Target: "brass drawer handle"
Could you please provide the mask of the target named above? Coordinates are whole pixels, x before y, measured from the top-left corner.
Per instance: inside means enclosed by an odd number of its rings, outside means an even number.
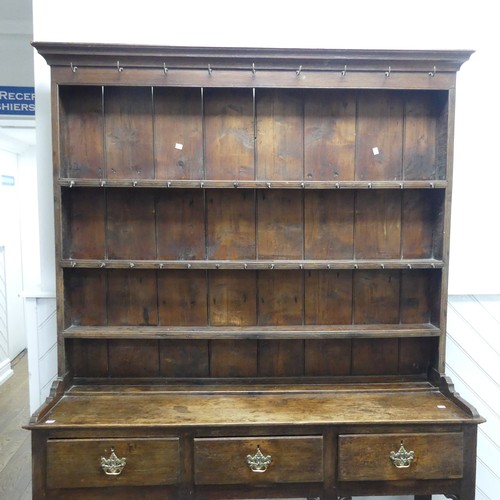
[[[261,451],[258,445],[256,455],[247,455],[246,460],[247,465],[248,465],[252,472],[261,473],[265,472],[268,468],[272,461],[271,455],[264,455]]]
[[[414,460],[414,451],[406,451],[403,445],[403,441],[401,441],[400,449],[396,452],[392,451],[389,456],[393,464],[397,468],[409,468]]]
[[[109,458],[101,457],[100,463],[103,470],[106,475],[117,476],[121,474],[126,464],[126,457],[119,459],[115,453],[114,448],[111,448],[111,454]]]

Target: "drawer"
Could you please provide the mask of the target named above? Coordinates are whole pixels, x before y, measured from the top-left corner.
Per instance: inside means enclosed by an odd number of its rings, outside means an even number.
[[[412,434],[339,435],[338,465],[338,480],[343,481],[364,481],[418,479],[452,479],[461,478],[463,473],[463,437],[461,433],[420,433]]]
[[[298,436],[296,437],[206,438],[194,439],[194,455],[195,483],[199,485],[218,484],[292,483],[301,482],[323,482],[323,436]]]
[[[136,438],[132,439],[93,440],[89,439],[52,439],[47,442],[47,484],[49,488],[71,488],[94,487],[160,485],[174,484],[178,481],[179,469],[179,443],[177,438],[154,439],[150,438]],[[122,471],[109,469],[107,474],[101,464],[102,457],[108,461],[108,465],[112,465],[113,458],[120,459],[124,458],[126,462]]]

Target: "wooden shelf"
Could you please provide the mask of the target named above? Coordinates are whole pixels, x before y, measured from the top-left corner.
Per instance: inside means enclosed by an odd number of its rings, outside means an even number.
[[[61,268],[72,268],[95,269],[101,268],[112,269],[177,269],[210,270],[214,269],[227,270],[339,270],[348,270],[365,269],[369,270],[382,269],[440,269],[444,267],[443,260],[429,259],[373,260],[268,260],[188,260],[184,261],[172,260],[112,260],[66,259],[61,261]]]
[[[434,337],[441,335],[439,328],[431,324],[372,324],[370,325],[307,325],[226,327],[216,326],[205,326],[193,327],[171,326],[71,326],[63,331],[64,338],[103,339],[196,339],[204,340],[223,339],[310,339],[367,338]]]
[[[101,179],[79,178],[61,178],[58,182],[61,187],[94,187],[128,188],[132,187],[143,188],[214,189],[225,189],[229,188],[244,189],[434,189],[443,189],[448,187],[448,180],[436,180],[432,179],[424,180],[360,181],[353,180],[337,181],[310,181],[246,180],[239,181],[231,180],[170,180],[148,179]]]

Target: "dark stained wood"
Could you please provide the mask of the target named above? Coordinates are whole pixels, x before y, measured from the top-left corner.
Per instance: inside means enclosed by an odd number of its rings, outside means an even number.
[[[421,270],[417,271],[402,271],[401,278],[401,323],[428,323],[432,321],[432,305],[436,300],[436,288],[434,280],[439,273],[429,270]]]
[[[310,92],[304,97],[304,130],[305,158],[304,179],[310,181],[329,181],[354,180],[356,125],[356,113],[357,105],[356,92],[350,91],[329,90]]]
[[[346,376],[351,374],[351,339],[338,339],[334,340],[305,340],[305,376]]]
[[[259,364],[258,368],[259,376],[268,377],[296,377],[304,375],[304,340],[259,340]]]
[[[304,437],[282,437],[272,438],[260,437],[246,438],[194,439],[194,475],[196,484],[259,484],[271,482],[317,482],[323,479],[323,444],[321,436],[308,436]],[[245,456],[254,456],[258,449],[266,456],[270,456],[272,461],[265,473],[257,473],[252,471],[245,462]]]
[[[101,86],[59,86],[60,117],[60,171],[62,177],[87,178],[103,178],[105,175],[104,164],[103,92]]]
[[[97,487],[102,486],[107,487],[121,485],[151,485],[172,484],[176,482],[179,474],[179,445],[177,439],[114,439],[109,441],[97,440],[65,440],[50,440],[47,448],[48,474],[47,480],[49,488]],[[125,469],[126,473],[117,478],[106,476],[95,464],[99,464],[101,457],[108,458],[114,450],[119,459],[125,457],[126,461]],[[145,462],[151,467],[144,467]]]
[[[354,191],[335,192],[327,191],[307,191],[304,196],[304,242],[306,259],[353,259],[354,229]]]
[[[236,326],[255,325],[257,320],[257,286],[256,273],[252,271],[239,272],[220,270],[218,271],[208,271],[209,287],[208,297],[209,309],[209,324],[213,326]]]
[[[303,198],[301,192],[289,190],[259,190],[257,194],[257,220],[258,258],[263,259],[303,259]]]
[[[72,259],[101,259],[105,258],[106,251],[105,244],[105,190],[83,189],[76,189],[68,189],[63,195],[65,204],[68,210],[65,214],[64,229],[63,237],[65,241],[64,247],[67,253],[64,257]]]
[[[111,259],[153,259],[157,258],[156,245],[155,208],[154,200],[147,191],[139,190],[118,189],[120,190],[108,190],[107,197],[107,256]]]
[[[352,339],[352,375],[370,375],[393,374],[398,373],[398,350],[399,344],[397,339],[385,338],[387,339]]]
[[[203,162],[202,102],[200,89],[194,88],[153,88],[154,108],[154,135],[156,178],[169,180],[176,179],[204,179]]]
[[[433,250],[439,246],[435,244],[434,238],[442,232],[442,221],[439,216],[444,201],[442,196],[442,192],[411,190],[403,192],[402,205],[402,220],[401,247],[402,257],[407,259],[418,258],[440,258],[439,250],[435,256]]]
[[[258,325],[301,325],[304,321],[304,286],[303,273],[300,271],[258,271]]]
[[[417,179],[439,179],[436,152],[436,142],[439,137],[437,133],[439,108],[437,108],[436,96],[427,92],[407,92],[405,96],[405,117],[403,163],[403,173],[404,179],[412,180]]]
[[[256,259],[256,252],[255,192],[251,190],[234,190],[230,191],[217,189],[207,192],[207,258],[212,259]]]
[[[105,87],[104,94],[105,126],[106,176],[110,178],[139,179],[149,179],[154,178],[153,136],[152,97],[152,88],[148,87]]]
[[[250,180],[254,178],[254,133],[253,96],[251,89],[204,89],[205,159],[206,179],[221,179]]]
[[[413,495],[423,500],[439,493],[474,500],[477,412],[459,397],[444,374],[444,354],[456,72],[471,52],[152,47],[36,43],[52,67],[58,315],[58,376],[47,402],[31,417],[34,499],[102,499],[233,500],[247,498],[337,498],[373,495]],[[123,474],[108,477],[99,469],[99,460],[113,449],[128,459]],[[392,465],[388,455],[403,443],[416,454],[412,466],[399,470]],[[259,447],[274,458],[267,472],[251,472],[245,461]],[[0,480],[0,496],[20,498]],[[12,430],[10,413],[0,416],[0,425]]]
[[[210,373],[211,377],[254,377],[258,375],[258,341],[254,340],[215,340],[210,342]]]
[[[288,91],[272,89],[268,90],[263,89],[256,91],[256,178],[264,180],[303,180],[303,138],[304,134],[303,105],[301,93],[293,90]]]
[[[400,257],[401,239],[401,193],[397,191],[385,190],[375,191],[357,191],[355,203],[355,221],[354,236],[355,258],[388,259]]]
[[[352,324],[353,280],[352,271],[313,271],[305,271],[305,324],[310,325],[319,325]]]
[[[99,326],[107,324],[106,296],[107,290],[107,275],[97,270],[76,271],[67,269],[64,274],[65,288],[66,293],[65,300],[65,315],[64,322],[66,326],[73,325]]]
[[[205,244],[205,202],[204,193],[200,190],[167,190],[158,195],[156,206],[156,223],[158,254],[158,259],[189,260],[205,259],[206,255]]]
[[[75,377],[107,377],[109,373],[108,360],[108,340],[82,339],[72,339],[70,345],[70,349],[72,360],[73,371]]]
[[[111,270],[108,275],[108,290],[107,299],[108,321],[108,325],[158,325],[157,283],[156,274],[151,271],[133,270],[136,271],[131,273],[124,270]]]
[[[390,180],[401,179],[403,140],[403,97],[395,92],[376,90],[359,93],[358,104],[357,130],[356,180]]]
[[[115,340],[109,343],[109,377],[155,377],[159,376],[159,350],[158,341],[145,339],[139,343],[132,340]]]
[[[160,342],[160,376],[176,378],[183,377],[209,377],[209,341],[198,340],[193,342],[187,342],[180,340],[166,340]]]
[[[446,479],[462,477],[463,465],[463,439],[461,433],[452,433],[411,434],[359,435],[339,435],[339,479],[347,481],[358,480],[385,480],[424,479]],[[397,452],[402,442],[406,450],[415,452],[415,460],[409,468],[396,468],[389,459],[380,459],[388,456],[391,451]],[[362,456],[365,466],[360,468],[356,466]],[[447,450],[446,454],[442,454],[442,450]]]
[[[207,284],[207,276],[205,271],[195,270],[169,270],[159,272],[157,276],[158,282],[158,291],[159,325],[208,325]]]
[[[399,365],[398,372],[401,374],[427,374],[428,370],[436,360],[432,358],[432,353],[435,348],[435,339],[423,338],[400,338],[399,355]]]
[[[399,271],[358,271],[354,272],[353,288],[354,298],[354,305],[353,316],[355,324],[380,323],[399,323],[400,283],[401,280]]]

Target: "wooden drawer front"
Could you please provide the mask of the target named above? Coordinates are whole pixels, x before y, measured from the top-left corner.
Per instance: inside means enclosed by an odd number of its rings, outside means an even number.
[[[463,439],[461,433],[422,433],[416,434],[339,435],[339,457],[338,476],[341,481],[401,480],[406,479],[453,479],[462,477],[463,469]],[[390,457],[391,452],[398,453],[402,444],[407,453],[413,451],[414,458],[408,467],[396,467]]]
[[[163,439],[151,439],[124,439],[102,440],[80,439],[49,440],[47,446],[47,484],[49,488],[70,488],[116,486],[166,485],[176,483],[178,479],[179,469],[179,444],[177,438]],[[111,456],[112,448],[119,459],[126,458],[126,463],[120,475],[107,475],[101,467],[101,456],[107,459]]]
[[[320,435],[307,437],[245,438],[205,438],[195,439],[194,450],[195,483],[200,485],[213,484],[245,484],[266,483],[321,482],[323,478],[323,439]],[[264,457],[271,456],[271,462],[266,470],[260,472],[252,471],[247,461],[247,456],[255,456],[259,449]]]

